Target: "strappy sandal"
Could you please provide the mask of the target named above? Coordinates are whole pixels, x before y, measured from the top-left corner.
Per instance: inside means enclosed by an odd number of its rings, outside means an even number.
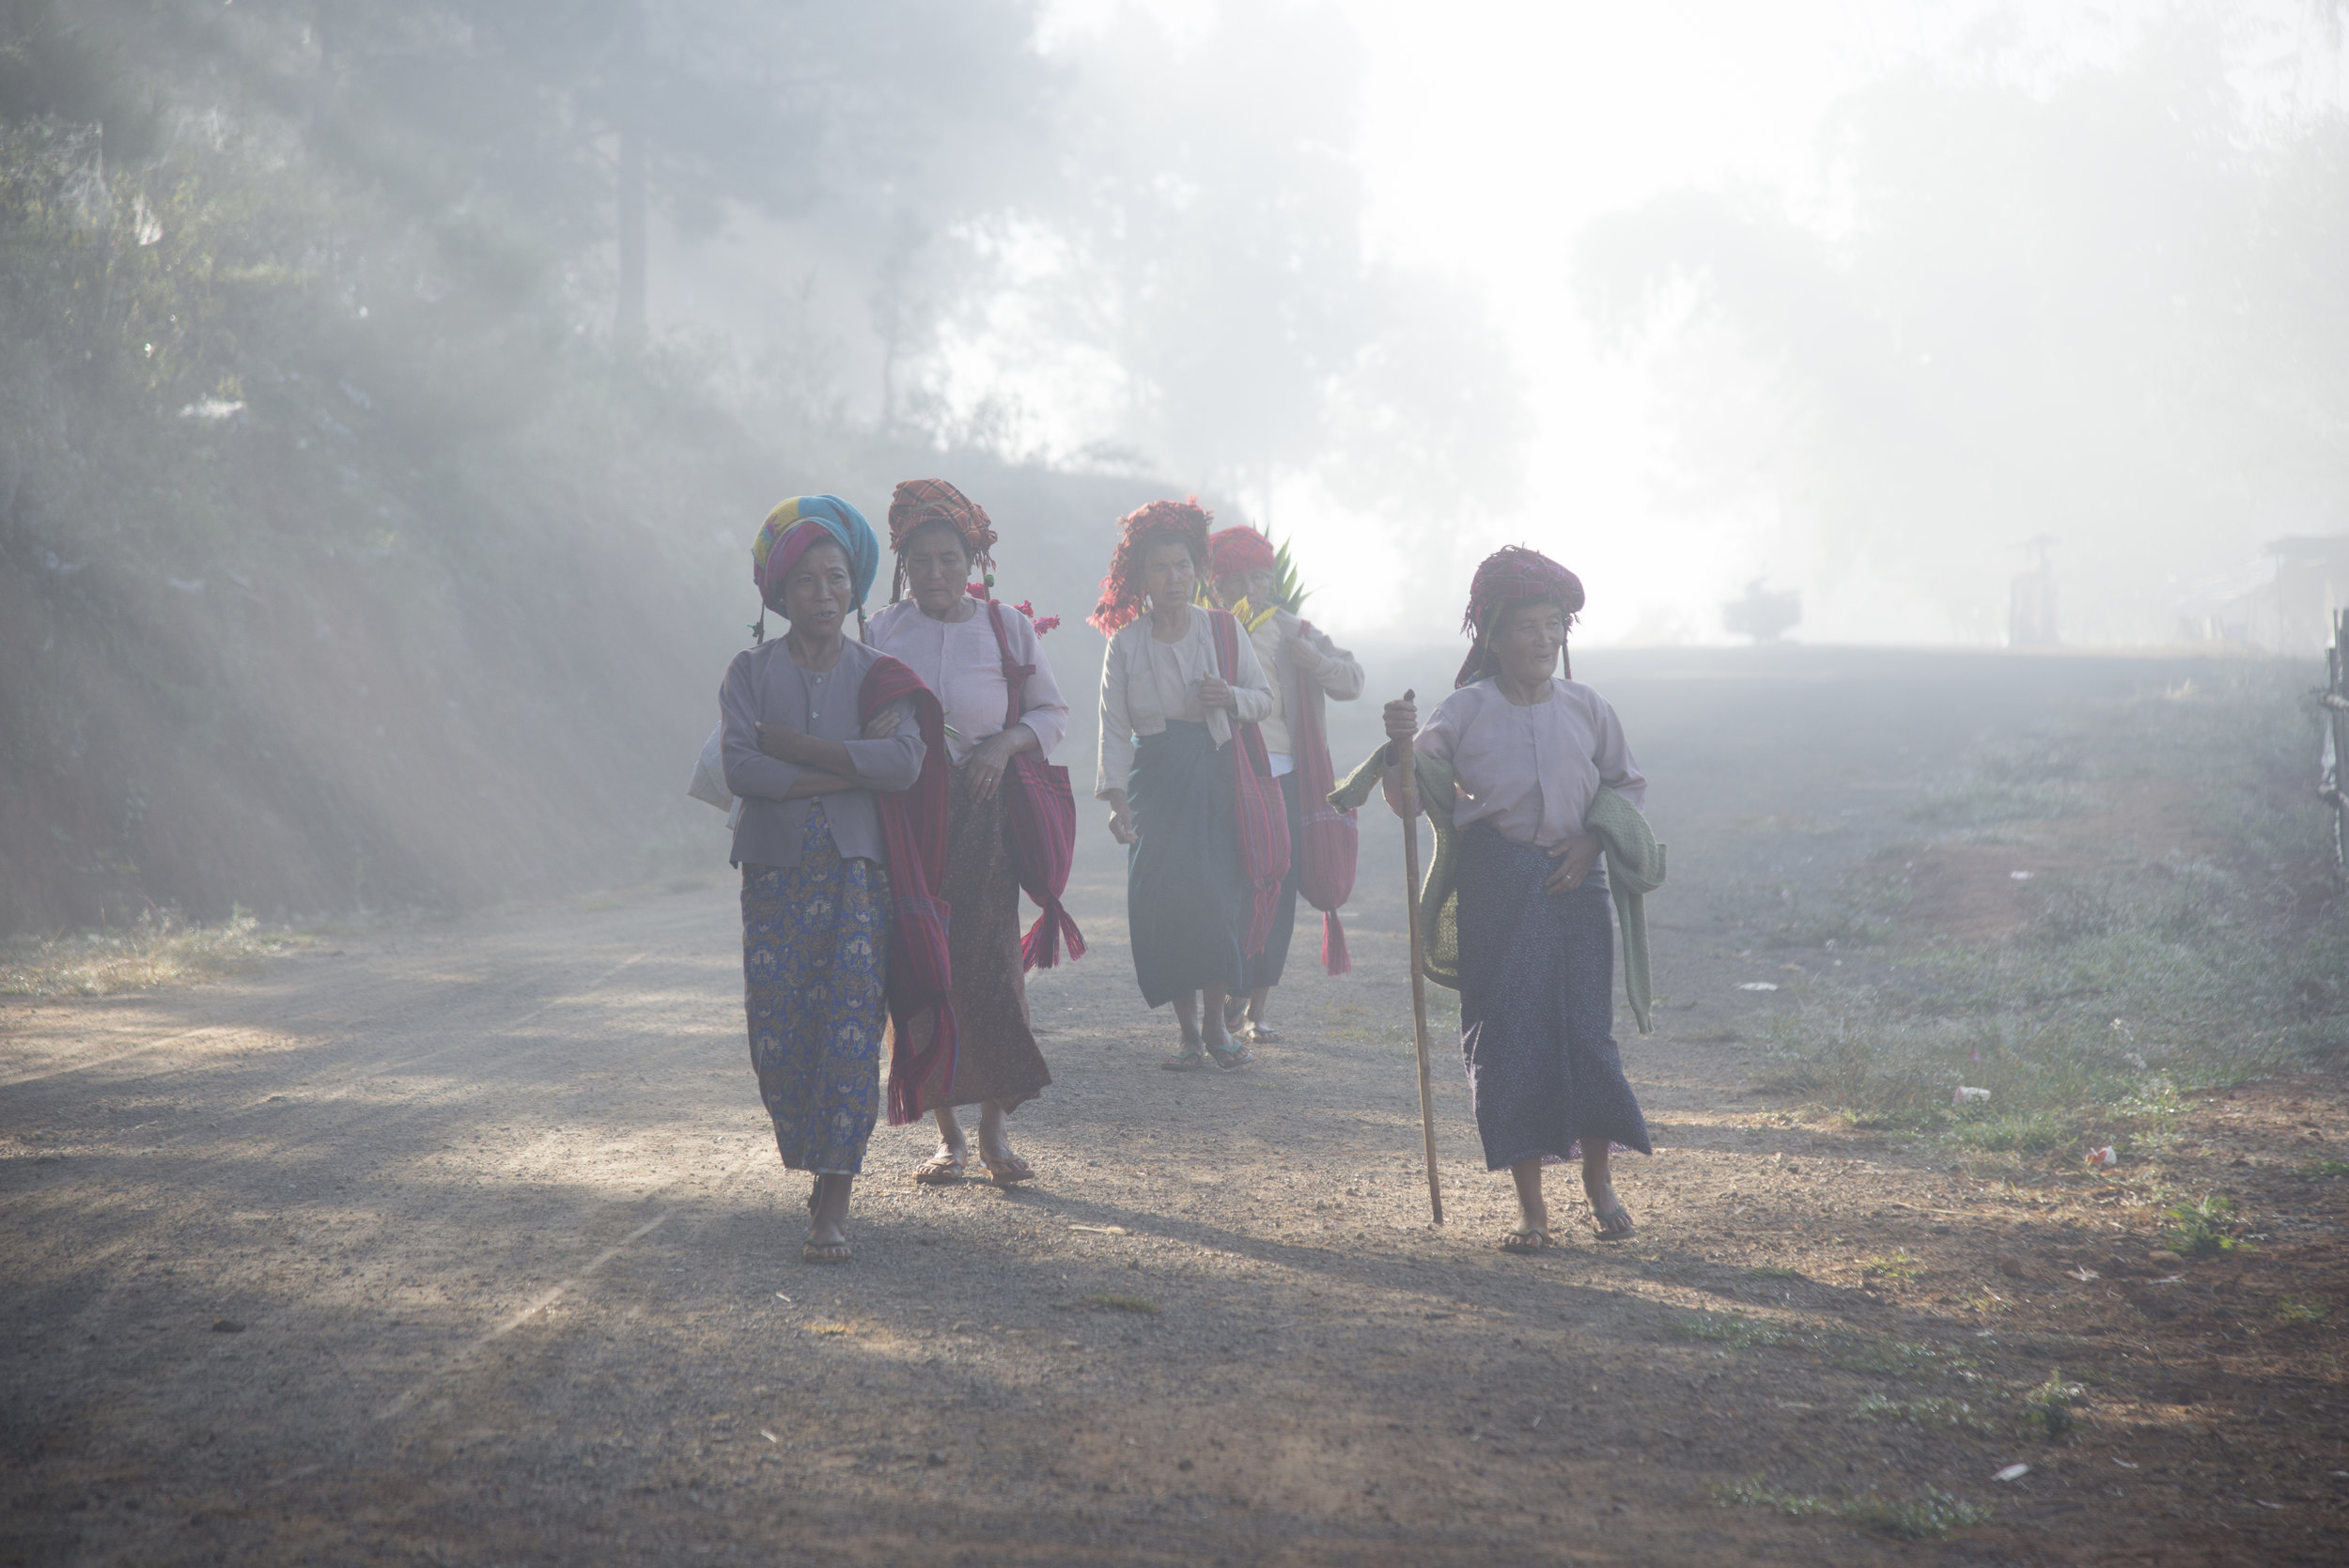
[[[1512,1230],[1504,1232],[1500,1247],[1505,1252],[1522,1255],[1535,1254],[1553,1250],[1559,1244],[1548,1231],[1536,1230]]]
[[[969,1158],[967,1151],[958,1153],[942,1148],[915,1168],[910,1176],[916,1185],[948,1185],[963,1180]]]
[[[1002,1160],[990,1157],[982,1151],[979,1157],[992,1183],[1000,1187],[1006,1187],[1033,1180],[1034,1175],[1034,1168],[1022,1157],[1013,1155]]]
[[[1595,1216],[1596,1239],[1605,1242],[1617,1242],[1630,1238],[1635,1233],[1634,1223],[1626,1209],[1619,1204],[1607,1214]]]

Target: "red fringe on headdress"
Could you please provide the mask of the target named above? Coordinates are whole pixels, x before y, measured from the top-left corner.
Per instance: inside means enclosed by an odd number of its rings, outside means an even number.
[[[1147,504],[1119,520],[1120,536],[1102,583],[1101,597],[1088,622],[1109,636],[1141,615],[1145,593],[1141,578],[1143,555],[1151,542],[1169,536],[1185,541],[1203,568],[1208,554],[1208,533],[1213,514],[1198,505],[1195,495],[1183,502],[1161,500]]]

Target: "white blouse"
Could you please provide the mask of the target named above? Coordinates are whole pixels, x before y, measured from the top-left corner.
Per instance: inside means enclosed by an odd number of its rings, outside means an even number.
[[[949,731],[945,738],[953,764],[962,765],[978,743],[1006,728],[1007,686],[987,604],[972,598],[973,614],[959,623],[931,619],[910,598],[888,605],[868,620],[867,643],[909,665],[939,697]],[[1048,757],[1066,734],[1069,713],[1031,619],[1005,604],[999,613],[1014,664],[1034,666],[1024,684],[1020,720],[1035,734],[1041,753]]]
[[[1614,709],[1594,688],[1553,676],[1549,701],[1527,706],[1514,706],[1489,678],[1455,691],[1440,703],[1413,743],[1419,753],[1452,763],[1458,791],[1453,815],[1458,828],[1487,819],[1508,840],[1548,849],[1579,833],[1599,787],[1612,787],[1637,808],[1644,802],[1645,779],[1637,768]]]
[[[1205,722],[1218,747],[1231,743],[1234,722],[1259,722],[1274,713],[1277,702],[1248,635],[1237,637],[1236,680],[1231,682],[1237,712],[1204,708],[1193,694],[1197,681],[1219,671],[1208,611],[1193,605],[1186,635],[1174,644],[1157,641],[1148,613],[1123,628],[1111,639],[1102,675],[1096,798],[1127,790],[1137,737],[1162,733],[1168,721]]]

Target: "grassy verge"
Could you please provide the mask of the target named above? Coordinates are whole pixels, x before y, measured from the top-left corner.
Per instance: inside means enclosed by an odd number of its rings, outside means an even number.
[[[1826,1516],[1905,1540],[1940,1540],[1959,1530],[1987,1522],[1992,1511],[1935,1490],[1912,1498],[1888,1498],[1874,1494],[1838,1500],[1787,1491],[1755,1481],[1717,1488],[1716,1499],[1724,1506],[1761,1506],[1792,1517]]]
[[[2301,1062],[2349,1056],[2349,926],[2330,888],[2322,815],[2310,787],[2317,741],[2303,669],[2282,664],[2228,669],[2200,690],[2193,684],[2077,713],[2062,727],[1987,752],[1967,777],[1922,791],[1910,820],[1943,834],[1903,855],[1998,843],[2065,866],[2034,885],[2030,917],[1996,939],[1954,940],[1892,912],[1884,970],[1872,986],[1821,985],[1803,1009],[1775,1021],[1759,1075],[1763,1088],[1836,1109],[1864,1126],[1933,1133],[1958,1151],[2033,1155],[2104,1144],[2158,1149],[2191,1091],[2263,1076]],[[1880,857],[1853,874],[1843,931],[1884,923],[1890,902]]]
[[[306,945],[310,939],[284,926],[265,925],[241,910],[219,924],[186,923],[168,913],[148,914],[131,927],[13,940],[0,948],[0,995],[39,998],[101,996],[215,977]]]

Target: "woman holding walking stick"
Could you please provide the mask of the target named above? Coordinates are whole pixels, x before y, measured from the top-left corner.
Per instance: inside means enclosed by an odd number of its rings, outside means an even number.
[[[1128,514],[1091,623],[1111,638],[1102,675],[1097,796],[1110,806],[1109,831],[1128,848],[1128,932],[1137,978],[1149,1008],[1172,1001],[1181,1031],[1180,1048],[1161,1064],[1174,1071],[1239,1067],[1249,1057],[1224,1026],[1224,1000],[1243,989],[1250,941],[1260,952],[1286,867],[1285,823],[1277,817],[1277,781],[1254,776],[1266,754],[1253,726],[1273,712],[1274,698],[1250,642],[1228,614],[1192,603],[1207,561],[1209,515],[1193,502],[1158,501]],[[1277,856],[1268,848],[1273,830],[1281,831]]]
[[[1543,1188],[1543,1165],[1579,1158],[1601,1241],[1631,1236],[1634,1223],[1611,1186],[1610,1148],[1653,1149],[1612,1035],[1613,936],[1601,839],[1585,822],[1603,786],[1636,809],[1645,790],[1612,707],[1592,689],[1558,670],[1583,589],[1572,572],[1536,551],[1511,547],[1487,557],[1475,573],[1464,629],[1475,639],[1455,686],[1423,730],[1408,696],[1384,707],[1392,745],[1382,785],[1392,806],[1404,810],[1398,761],[1408,750],[1449,765],[1457,786],[1453,816],[1463,1053],[1488,1170],[1512,1172],[1520,1208],[1520,1222],[1502,1236],[1504,1250],[1533,1253],[1554,1246]]]

